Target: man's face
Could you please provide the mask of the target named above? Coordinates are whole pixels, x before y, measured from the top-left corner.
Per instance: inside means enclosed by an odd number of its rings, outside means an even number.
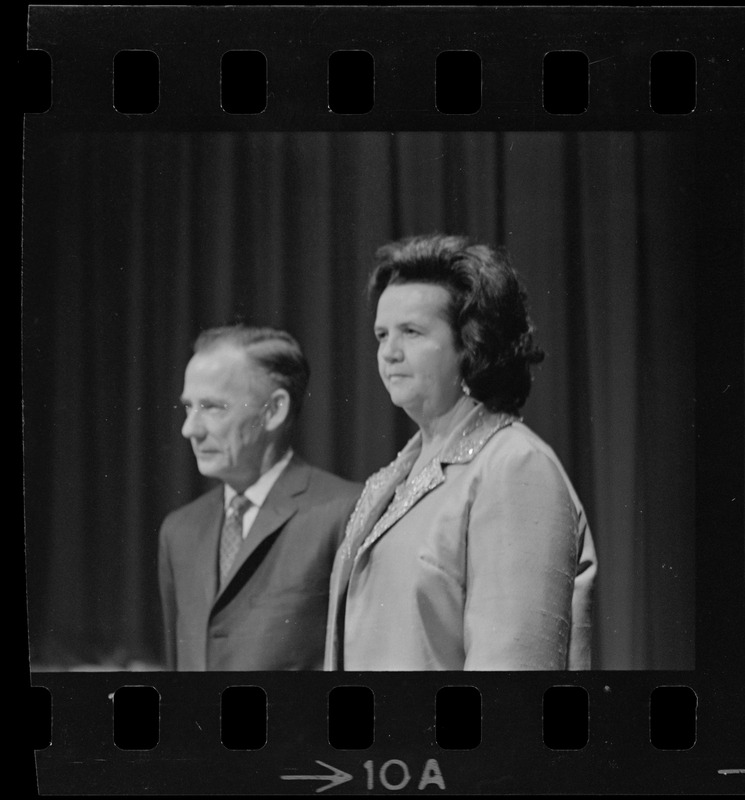
[[[271,383],[266,373],[250,359],[244,350],[230,343],[221,343],[212,348],[195,354],[187,365],[181,401],[186,411],[186,420],[182,428],[182,435],[191,441],[200,474],[219,479],[241,492],[256,481],[261,473],[262,459],[268,442],[264,428],[264,415],[271,392]]]

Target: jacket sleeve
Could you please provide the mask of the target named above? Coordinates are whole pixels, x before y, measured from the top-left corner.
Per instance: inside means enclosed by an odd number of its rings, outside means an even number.
[[[594,586],[597,570],[597,559],[593,539],[583,511],[580,515],[578,553],[578,561],[574,585],[572,611],[572,628],[569,649],[569,670],[588,670],[592,668],[592,609]]]
[[[171,671],[176,669],[176,610],[175,589],[166,533],[167,527],[166,521],[161,528],[159,536],[158,570],[165,652],[166,668]]]
[[[488,460],[474,485],[467,537],[464,625],[465,670],[566,670],[571,623],[573,588],[577,554],[577,511],[561,474],[549,456],[538,450],[526,448]]]

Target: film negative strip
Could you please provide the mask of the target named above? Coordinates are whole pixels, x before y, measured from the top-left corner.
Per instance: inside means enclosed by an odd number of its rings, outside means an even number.
[[[565,794],[742,793],[745,788],[745,599],[743,397],[745,22],[742,8],[30,6],[27,24],[23,213],[24,494],[33,768],[37,794]],[[359,484],[394,458],[413,432],[393,414],[377,380],[373,324],[362,297],[374,250],[387,241],[437,229],[508,245],[530,287],[537,324],[552,334],[543,390],[538,382],[525,415],[538,431],[550,434],[585,502],[599,553],[592,669],[342,670],[297,667],[246,670],[198,660],[177,671],[166,667],[158,585],[158,529],[168,513],[206,490],[182,433],[183,372],[200,329],[241,320],[287,328],[301,339],[313,372],[297,445],[308,460]]]

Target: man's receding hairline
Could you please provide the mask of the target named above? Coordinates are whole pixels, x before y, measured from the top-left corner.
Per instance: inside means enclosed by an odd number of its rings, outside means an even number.
[[[278,337],[274,337],[246,343],[240,341],[232,337],[225,336],[213,339],[203,343],[195,350],[194,355],[213,352],[223,347],[227,347],[241,352],[247,356],[251,357],[252,351],[264,349],[262,350],[268,351],[278,347],[292,353],[297,350],[297,346],[285,339]]]
[[[194,344],[194,356],[202,354],[208,357],[223,345],[240,352],[247,372],[256,372],[268,391],[283,390],[289,394],[293,414],[297,415],[302,407],[303,395],[307,388],[307,381],[309,370],[304,354],[299,344],[291,335],[281,329],[256,329],[261,335],[255,340],[246,342],[236,329],[226,329],[216,336],[205,336],[200,344],[199,337]],[[302,387],[297,384],[301,377]]]
[[[200,356],[207,356],[221,349],[232,349],[243,357],[247,369],[259,371],[266,379],[276,383],[271,370],[266,367],[261,361],[254,357],[252,357],[251,350],[258,347],[266,342],[257,342],[246,345],[227,338],[221,338],[206,343],[193,353],[192,358]]]

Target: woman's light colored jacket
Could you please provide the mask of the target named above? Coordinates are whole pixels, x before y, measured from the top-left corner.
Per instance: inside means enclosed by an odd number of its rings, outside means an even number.
[[[554,451],[515,416],[490,413],[479,403],[452,432],[439,456],[407,483],[407,476],[421,449],[421,435],[416,434],[392,463],[369,478],[348,525],[332,574],[325,666],[328,670],[585,670],[591,667],[591,594],[597,566],[592,538],[582,505]]]

